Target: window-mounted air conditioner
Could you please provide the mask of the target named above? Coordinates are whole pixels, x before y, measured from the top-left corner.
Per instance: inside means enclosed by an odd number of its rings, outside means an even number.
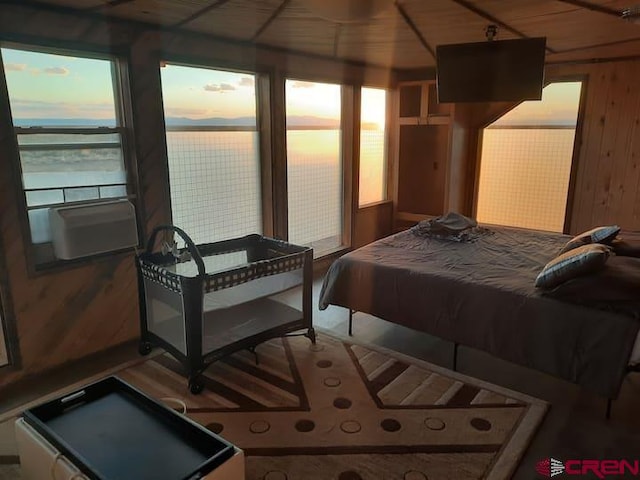
[[[57,258],[66,260],[93,255],[135,246],[138,244],[138,239],[134,206],[127,199],[108,202],[75,206],[68,206],[53,208],[49,210],[50,221],[54,251]]]

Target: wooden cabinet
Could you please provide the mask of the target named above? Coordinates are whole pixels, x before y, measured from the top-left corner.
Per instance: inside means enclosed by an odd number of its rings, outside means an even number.
[[[397,146],[395,153],[394,198],[394,221],[396,229],[402,229],[423,219],[440,215],[448,211],[464,212],[465,186],[465,168],[467,152],[467,136],[461,111],[457,112],[453,104],[438,104],[436,86],[434,81],[400,83],[397,91],[396,114],[396,130]]]

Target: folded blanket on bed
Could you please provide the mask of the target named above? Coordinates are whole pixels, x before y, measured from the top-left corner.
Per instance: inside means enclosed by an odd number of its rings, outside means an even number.
[[[487,229],[477,226],[476,220],[454,212],[451,212],[444,215],[428,220],[422,221],[410,229],[412,233],[418,236],[425,237],[430,237],[461,242],[473,241],[489,231]]]

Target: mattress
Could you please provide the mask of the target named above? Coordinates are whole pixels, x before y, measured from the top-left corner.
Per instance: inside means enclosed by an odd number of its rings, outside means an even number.
[[[563,378],[610,398],[616,397],[634,349],[640,326],[640,305],[635,313],[624,313],[557,300],[535,288],[534,281],[541,268],[555,256],[570,237],[558,234],[491,226],[489,232],[472,242],[457,242],[441,239],[420,237],[408,231],[380,240],[348,254],[335,261],[325,277],[320,297],[320,309],[333,304],[372,314],[380,318],[435,335],[446,340],[486,351],[500,358]],[[634,360],[640,361],[640,345],[636,345]]]

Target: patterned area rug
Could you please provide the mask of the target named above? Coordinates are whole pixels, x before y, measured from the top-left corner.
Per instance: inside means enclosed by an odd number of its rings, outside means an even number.
[[[392,351],[347,342],[321,333],[315,346],[302,336],[276,339],[257,346],[258,361],[249,351],[240,352],[212,365],[205,373],[205,391],[196,396],[188,392],[186,379],[181,376],[179,365],[169,355],[161,355],[120,372],[118,376],[156,398],[177,398],[186,403],[188,416],[243,449],[247,457],[247,480],[343,480],[396,479],[400,480],[477,479],[505,479],[510,477],[548,408],[545,402],[464,376]]]

